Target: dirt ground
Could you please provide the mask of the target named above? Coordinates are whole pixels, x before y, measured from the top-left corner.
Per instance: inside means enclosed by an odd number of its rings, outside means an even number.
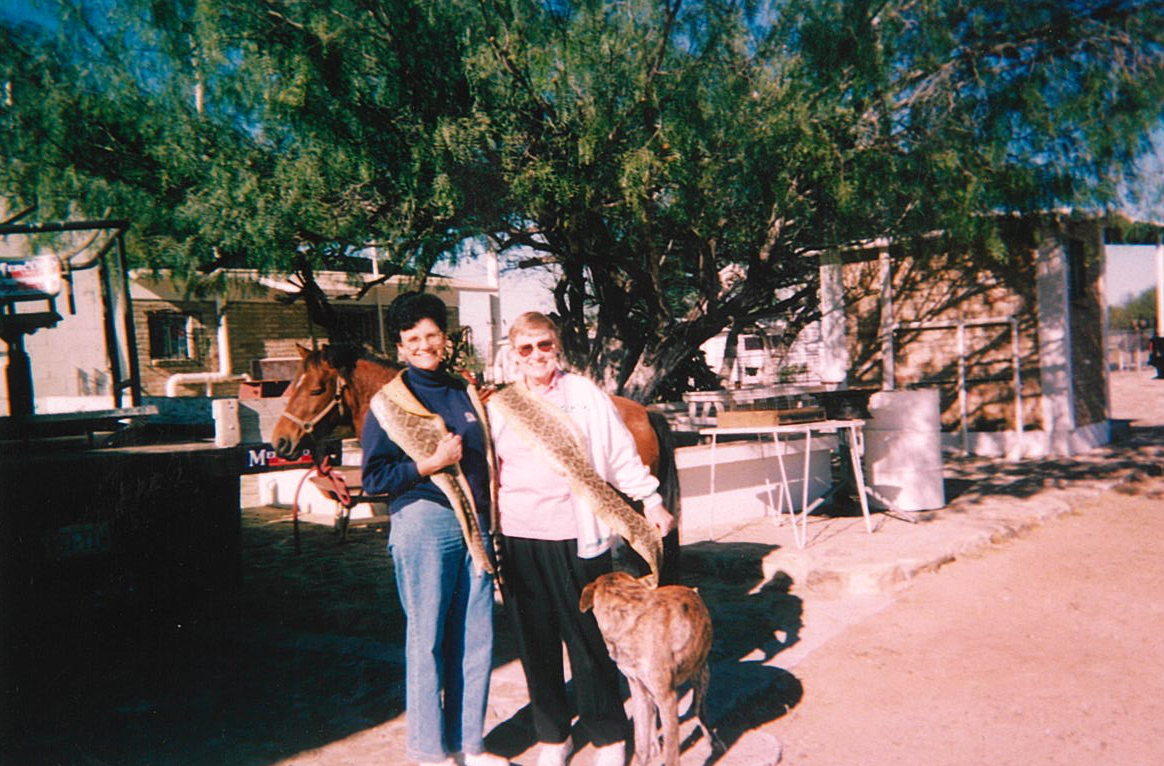
[[[1164,538],[1164,484],[1158,478],[1161,466],[1147,466],[1143,478],[1082,505],[1074,515],[1045,525],[1027,536],[916,580],[890,607],[846,631],[794,668],[804,695],[771,729],[784,744],[784,762],[801,766],[921,764],[932,766],[1087,763],[1154,766],[1164,762],[1164,602],[1160,597],[1164,563],[1158,547]],[[1136,437],[1164,441],[1164,384],[1145,373],[1125,373],[1113,378],[1113,417],[1132,420]]]
[[[1164,493],[1158,487],[1153,496],[1109,493],[1085,505],[1076,515],[1047,524],[1024,538],[972,560],[963,560],[917,580],[891,607],[843,633],[794,669],[803,690],[802,700],[773,729],[784,745],[784,762],[801,766],[923,764],[928,766],[1089,763],[1152,766],[1164,763],[1164,606],[1160,593],[1164,562],[1158,548],[1164,536]]]
[[[768,672],[770,694],[731,715],[712,715],[729,744],[762,729],[783,743],[783,763],[800,766],[918,764],[1161,764],[1164,760],[1164,607],[1159,595],[1164,569],[1157,547],[1164,536],[1164,486],[1157,467],[1121,490],[1105,493],[1070,517],[1051,522],[1022,538],[915,580],[876,615],[861,619],[789,670],[751,665],[750,673]],[[16,766],[169,764],[263,766],[278,764],[405,763],[395,748],[403,725],[402,620],[388,568],[383,528],[355,527],[343,543],[326,527],[304,526],[301,554],[295,554],[286,511],[254,507],[243,512],[243,582],[234,591],[140,609],[78,617],[73,636],[63,636],[38,658],[21,716],[0,745],[0,763]],[[731,558],[704,559],[693,549],[684,578],[706,585],[717,633],[713,659],[721,664],[759,651],[778,652],[779,640],[792,641],[806,611],[788,582],[757,589],[758,561],[765,551],[740,545]],[[1164,442],[1164,383],[1143,372],[1113,378],[1114,417],[1132,420],[1134,438]],[[500,724],[490,740],[523,751],[521,714]],[[495,664],[513,662],[512,640],[499,611]],[[733,680],[713,678],[713,702]]]

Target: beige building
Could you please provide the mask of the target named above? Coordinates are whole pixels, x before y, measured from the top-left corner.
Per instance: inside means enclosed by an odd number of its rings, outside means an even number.
[[[54,309],[60,319],[23,336],[22,342],[31,364],[36,413],[112,408],[119,381],[122,407],[131,405],[136,383],[142,397],[238,396],[240,380],[289,377],[299,360],[296,344],[312,347],[327,341],[326,331],[311,322],[302,303],[285,300],[299,288],[286,278],[239,270],[225,271],[198,287],[149,270],[132,271],[127,274],[128,300],[123,300],[114,252],[80,269],[64,268],[59,292],[52,301],[25,301],[9,304],[10,311],[46,313]],[[384,313],[391,300],[409,285],[400,276],[382,281],[370,273],[319,272],[316,279],[348,327],[373,348],[393,356],[394,344],[384,336]],[[463,330],[482,360],[492,359],[500,332],[497,280],[484,283],[433,277],[426,288],[443,298],[449,307],[451,327]],[[30,251],[28,236],[0,236],[0,264],[16,264],[47,255]],[[0,415],[9,413],[7,386],[0,386]],[[0,368],[8,364],[7,347],[0,344]]]
[[[939,390],[942,429],[946,446],[977,454],[1017,457],[1075,453],[1110,440],[1110,398],[1104,354],[1105,316],[1102,280],[1104,265],[1104,231],[1102,221],[1082,216],[1050,215],[1037,218],[1016,218],[1005,224],[1004,255],[945,252],[938,237],[917,243],[875,242],[820,257],[822,319],[820,365],[821,382],[834,386],[875,386],[884,390],[931,387]]]

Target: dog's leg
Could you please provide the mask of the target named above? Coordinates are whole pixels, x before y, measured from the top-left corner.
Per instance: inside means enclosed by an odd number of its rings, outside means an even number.
[[[720,753],[726,751],[726,747],[711,728],[707,720],[706,703],[706,695],[710,679],[710,672],[706,661],[695,675],[693,682],[693,691],[692,708],[695,712],[699,723],[710,742],[713,752]]]
[[[679,751],[678,696],[676,691],[672,688],[661,691],[656,699],[663,728],[663,743],[666,766],[679,766]]]
[[[634,745],[635,761],[638,766],[648,766],[651,759],[657,747],[655,733],[655,708],[645,687],[639,680],[626,676],[631,695],[632,705],[632,715],[634,723]]]

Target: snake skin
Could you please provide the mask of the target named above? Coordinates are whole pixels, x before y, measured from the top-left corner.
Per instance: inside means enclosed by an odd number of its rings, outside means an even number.
[[[652,572],[643,579],[653,588],[658,582],[662,542],[656,529],[599,476],[586,458],[581,437],[572,421],[556,407],[545,402],[518,382],[497,390],[490,398],[490,404],[496,407],[527,443],[536,445],[555,468],[567,478],[575,495],[602,521],[621,537],[649,564]]]
[[[376,417],[391,439],[415,462],[433,454],[439,441],[447,431],[439,416],[414,414],[398,404],[402,397],[417,409],[424,410],[403,384],[402,376],[398,376],[372,397],[370,405]],[[485,537],[481,531],[470,487],[459,466],[454,463],[429,477],[448,498],[455,512],[472,559],[482,570],[494,574],[495,569],[486,548]]]

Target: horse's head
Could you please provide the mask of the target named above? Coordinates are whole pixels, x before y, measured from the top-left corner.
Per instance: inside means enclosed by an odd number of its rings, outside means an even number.
[[[271,441],[277,455],[286,458],[293,457],[306,437],[310,437],[317,442],[324,440],[338,425],[352,425],[352,414],[344,399],[345,389],[349,384],[351,374],[360,355],[358,350],[350,347],[325,345],[322,350],[314,351],[297,345],[302,361],[300,373],[287,390],[287,404],[272,433]]]

